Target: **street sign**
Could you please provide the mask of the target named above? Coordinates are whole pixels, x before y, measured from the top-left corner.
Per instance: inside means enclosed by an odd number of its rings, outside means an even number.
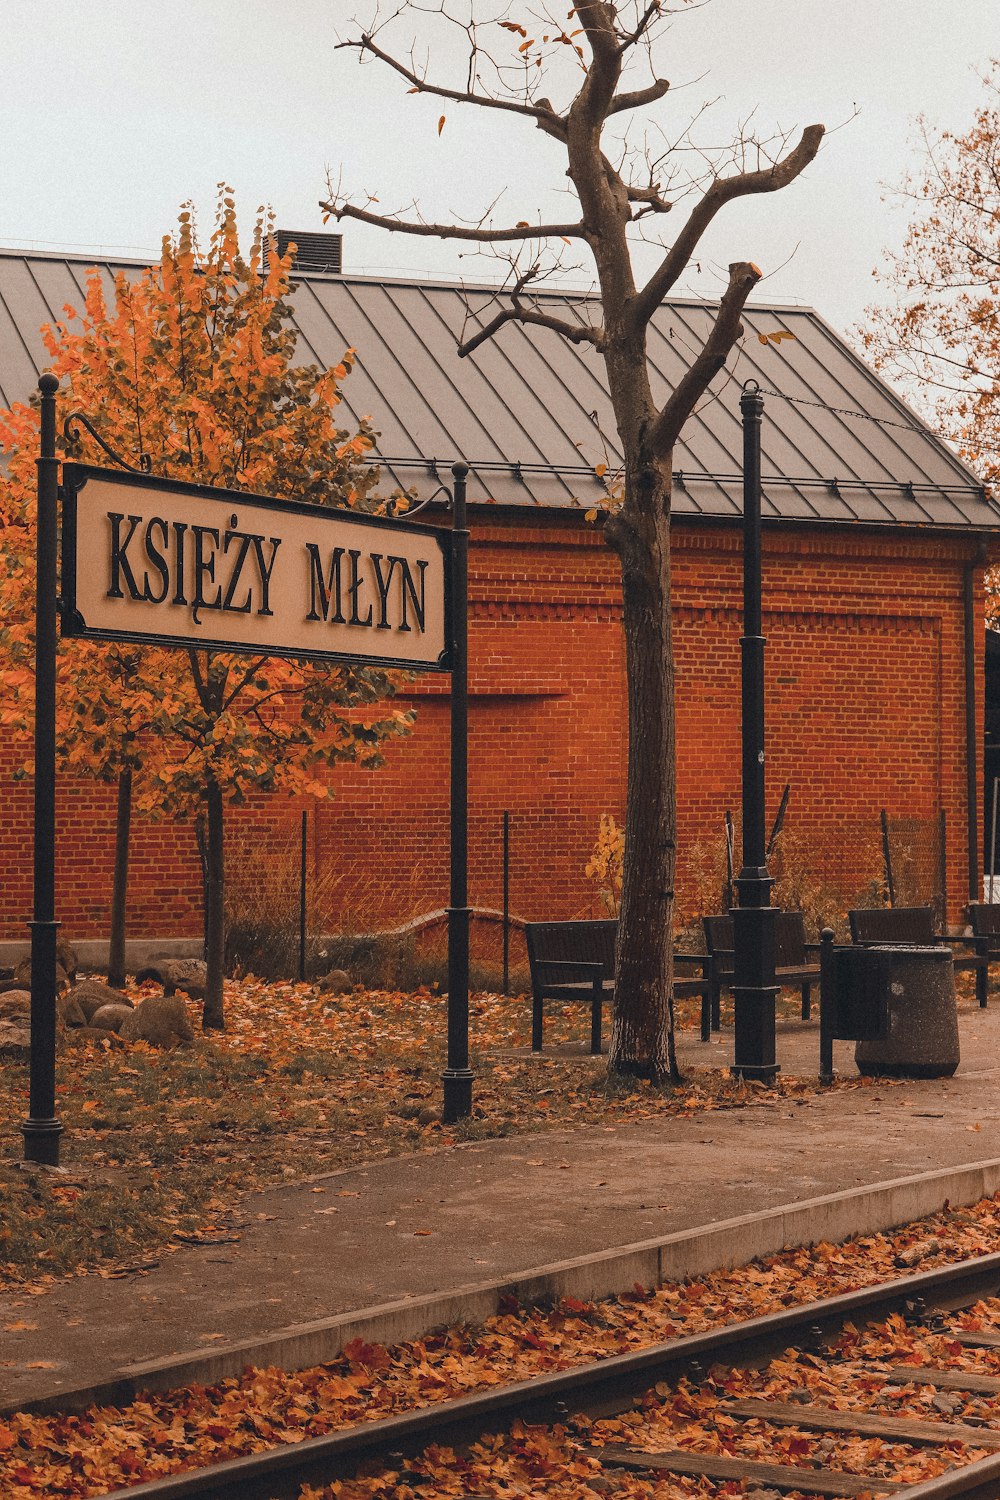
[[[75,464],[64,465],[60,628],[63,635],[338,661],[445,672],[450,667],[447,620],[449,598],[448,533],[414,523]]]

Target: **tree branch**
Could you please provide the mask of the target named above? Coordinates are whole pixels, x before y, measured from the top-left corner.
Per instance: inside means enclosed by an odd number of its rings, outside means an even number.
[[[506,323],[514,321],[547,328],[556,332],[572,343],[588,343],[600,351],[604,349],[605,337],[603,328],[596,328],[590,325],[576,325],[535,308],[525,307],[512,293],[512,303],[498,312],[485,327],[470,339],[460,344],[457,350],[459,357],[465,357],[494,336]]]
[[[647,435],[647,442],[654,459],[662,459],[670,452],[695,405],[723,365],[742,332],[741,315],[749,294],[761,278],[761,270],[751,262],[737,262],[729,266],[729,284],[723,297],[709,337],[696,359],[684,375],[655,419]]]
[[[668,92],[670,85],[667,80],[658,79],[645,88],[614,95],[607,110],[608,116],[616,113],[641,107],[658,101]]]
[[[620,43],[620,50],[623,54],[635,45],[647,31],[654,19],[662,15],[662,0],[650,0],[633,31],[624,35]]]
[[[646,205],[643,216],[647,213],[665,213],[671,211],[673,204],[662,197],[659,187],[652,184],[647,187],[639,187],[631,185],[626,185],[626,192],[629,201]]]
[[[510,112],[532,119],[548,132],[560,139],[564,139],[565,129],[563,121],[547,100],[542,100],[536,105],[474,93],[470,90],[457,90],[430,83],[391,54],[380,48],[369,34],[362,34],[359,38],[338,43],[335,50],[348,49],[370,54],[411,84],[413,91],[428,94],[455,102]]]
[[[577,17],[586,34],[592,57],[585,80],[570,110],[570,119],[574,116],[583,121],[599,136],[600,128],[608,114],[621,73],[622,55],[614,28],[611,7],[606,0],[580,0],[576,7]]]
[[[469,228],[455,225],[444,225],[403,220],[389,215],[379,215],[348,202],[338,203],[334,200],[318,204],[323,213],[339,221],[346,217],[393,232],[401,232],[412,235],[488,243],[521,241],[551,237],[570,238],[583,238],[584,230],[582,223],[546,225],[531,225],[526,222],[504,229]]]
[[[222,711],[228,710],[247,684],[269,659],[266,654],[252,659],[250,664],[240,675],[235,686],[225,697],[221,707]]]
[[[633,300],[629,315],[634,327],[639,328],[647,323],[687,266],[703,234],[721,208],[729,202],[740,197],[779,190],[794,180],[816,156],[824,133],[823,125],[811,125],[804,130],[797,146],[785,158],[762,170],[715,179],[694,209],[659,267]]]

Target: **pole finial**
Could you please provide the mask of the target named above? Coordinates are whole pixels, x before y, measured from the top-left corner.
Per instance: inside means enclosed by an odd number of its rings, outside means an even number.
[[[44,395],[54,395],[59,388],[59,378],[50,372],[45,372],[39,377],[38,384],[39,391]]]

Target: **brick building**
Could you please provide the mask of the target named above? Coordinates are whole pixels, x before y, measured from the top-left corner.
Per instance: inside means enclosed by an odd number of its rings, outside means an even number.
[[[1000,510],[946,447],[810,309],[756,305],[747,312],[745,341],[689,424],[675,460],[674,528],[681,903],[690,912],[717,900],[724,810],[739,807],[740,386],[751,377],[763,387],[764,604],[767,639],[768,799],[772,810],[790,782],[785,838],[804,875],[851,895],[877,876],[879,809],[889,811],[902,876],[924,900],[945,889],[951,919],[980,880],[984,656],[983,563],[997,554]],[[454,352],[465,320],[486,321],[494,309],[490,293],[420,281],[363,279],[302,266],[293,308],[304,361],[334,362],[352,345],[359,363],[344,388],[346,417],[372,416],[386,480],[432,497],[459,456],[470,463],[470,897],[480,907],[500,904],[502,810],[511,816],[511,908],[526,917],[590,911],[595,894],[582,873],[602,812],[623,813],[627,737],[617,564],[586,512],[605,496],[595,468],[616,463],[614,426],[598,355],[547,332],[509,326],[464,362]],[[330,918],[353,928],[384,924],[443,906],[447,896],[448,679],[426,677],[402,689],[420,713],[414,736],[391,747],[383,770],[338,772],[335,798],[309,814],[312,871],[329,888]],[[0,251],[0,402],[26,399],[45,361],[37,329],[80,300],[87,260]],[[88,783],[63,782],[59,791],[58,910],[71,935],[97,937],[106,930],[112,863],[114,795]],[[134,834],[129,922],[133,935],[198,934],[200,870],[191,829],[140,821]],[[12,777],[28,747],[7,745],[0,756],[0,805],[5,842],[0,938],[20,937],[30,905],[30,784]],[[234,875],[258,880],[295,861],[300,806],[264,798],[230,817]],[[673,383],[705,335],[710,311],[696,301],[674,301],[657,314],[649,346],[656,380]],[[424,516],[447,523],[439,497]],[[564,316],[582,299],[555,297]]]

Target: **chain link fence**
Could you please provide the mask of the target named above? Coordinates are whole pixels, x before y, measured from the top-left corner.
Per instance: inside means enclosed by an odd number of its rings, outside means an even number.
[[[819,821],[813,817],[789,815],[772,838],[768,865],[775,882],[771,902],[784,910],[803,910],[810,939],[818,936],[823,927],[832,927],[840,940],[847,940],[849,909],[883,906],[933,905],[939,923],[944,923],[946,880],[946,822],[943,814],[922,819],[875,810],[868,817]],[[680,845],[676,880],[678,932],[693,946],[700,946],[700,916],[726,910],[736,901],[732,883],[740,868],[740,829],[738,816],[731,821],[731,846],[727,853],[727,817],[721,816],[717,833]]]

